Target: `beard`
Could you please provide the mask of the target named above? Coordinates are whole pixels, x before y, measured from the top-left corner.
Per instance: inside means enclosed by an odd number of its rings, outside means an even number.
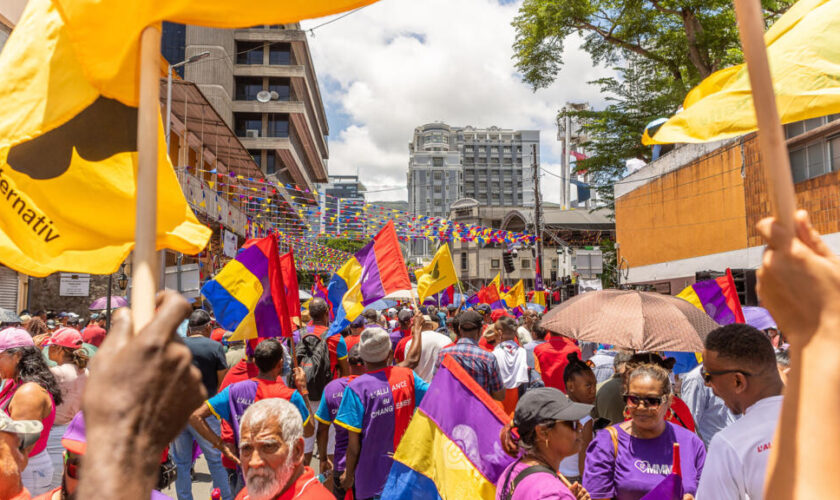
[[[277,469],[272,469],[266,466],[249,469],[245,479],[248,495],[251,500],[270,500],[280,495],[294,473],[292,454],[290,450],[283,465]]]

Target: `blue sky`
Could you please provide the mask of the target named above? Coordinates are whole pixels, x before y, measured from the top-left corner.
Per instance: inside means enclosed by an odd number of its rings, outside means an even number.
[[[371,193],[369,200],[407,199],[405,189],[409,142],[415,127],[433,121],[442,121],[451,125],[485,127],[495,125],[504,128],[541,130],[541,165],[559,174],[561,144],[556,141],[555,115],[565,102],[587,101],[596,106],[604,104],[597,88],[587,82],[611,73],[606,68],[593,67],[589,57],[573,39],[567,45],[564,69],[552,87],[534,93],[521,80],[514,67],[512,45],[515,33],[510,23],[518,11],[521,1],[465,0],[382,0],[333,23],[318,28],[308,38],[327,113],[330,129],[330,173],[353,174],[358,172]],[[558,181],[553,176],[543,176],[543,196],[548,201],[559,201]],[[314,28],[330,18],[303,22],[303,29]]]

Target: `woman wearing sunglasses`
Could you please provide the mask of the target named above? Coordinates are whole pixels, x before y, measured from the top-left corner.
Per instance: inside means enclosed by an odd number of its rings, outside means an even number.
[[[674,443],[679,443],[684,499],[693,499],[705,460],[705,449],[701,440],[693,433],[666,420],[672,396],[671,386],[667,371],[659,365],[643,364],[634,368],[627,377],[623,397],[630,417],[628,421],[609,427],[598,432],[587,450],[582,484],[594,499],[638,500],[660,483],[672,471]]]
[[[545,387],[529,390],[518,402],[514,415],[513,424],[519,436],[518,447],[524,454],[502,472],[497,485],[496,500],[590,500],[589,496],[579,483],[571,484],[557,472],[563,458],[577,453],[581,444],[578,421],[590,413],[592,405],[574,403],[558,389]]]

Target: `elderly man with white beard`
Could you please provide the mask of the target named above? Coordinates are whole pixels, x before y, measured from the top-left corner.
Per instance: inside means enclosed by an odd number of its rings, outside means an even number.
[[[256,402],[247,409],[242,418],[240,426],[239,456],[246,486],[237,496],[236,500],[309,500],[334,499],[333,495],[321,484],[311,468],[304,465],[304,452],[303,423],[299,412],[295,406],[286,400],[278,398],[270,398]]]

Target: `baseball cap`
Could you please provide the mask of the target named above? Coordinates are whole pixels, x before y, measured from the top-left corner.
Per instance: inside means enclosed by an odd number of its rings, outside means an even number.
[[[46,321],[46,325],[48,329],[53,329],[56,327],[56,323],[53,319],[49,319]]]
[[[362,328],[366,325],[366,320],[363,316],[359,315],[355,320],[354,319],[350,326],[353,328]]]
[[[0,410],[0,432],[5,432],[15,434],[19,437],[22,448],[26,448],[36,443],[40,437],[43,430],[43,424],[37,420],[14,420],[4,412]]]
[[[391,342],[389,334],[383,329],[378,327],[368,327],[361,333],[359,344],[361,357],[366,362],[374,363],[386,360],[391,350]]]
[[[557,420],[568,421],[577,421],[590,414],[593,405],[572,402],[569,398],[558,389],[550,387],[530,389],[519,401],[514,412],[513,424],[518,430],[520,436],[528,434],[539,424]]]
[[[411,310],[407,309],[402,309],[398,314],[398,320],[401,322],[405,322],[410,321],[413,316],[413,312]]]
[[[490,306],[490,305],[482,303],[475,306],[475,310],[483,315],[490,314],[492,310]]]
[[[466,311],[458,316],[458,325],[461,330],[475,330],[480,328],[483,322],[482,315],[474,311]]]
[[[67,327],[63,327],[55,331],[50,338],[45,341],[43,345],[57,345],[63,347],[74,349],[80,348],[83,342],[82,336],[78,330]]]
[[[395,308],[390,308],[386,310],[388,317],[392,317],[397,314],[397,312]]]
[[[0,352],[19,347],[34,346],[34,342],[28,331],[20,328],[6,328],[0,332]]]

